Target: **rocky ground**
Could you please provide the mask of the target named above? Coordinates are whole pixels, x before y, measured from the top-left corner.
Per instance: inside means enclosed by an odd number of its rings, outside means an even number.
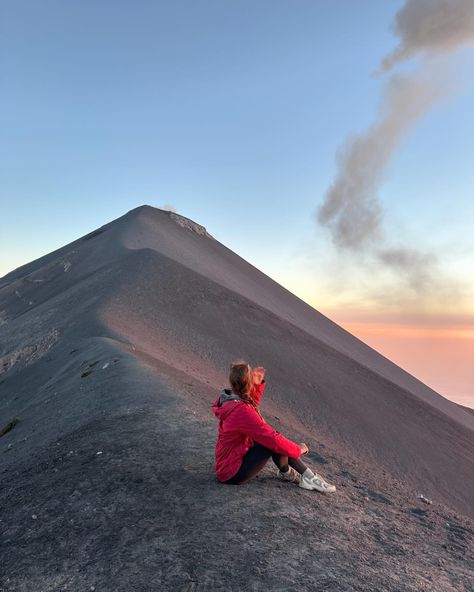
[[[472,415],[429,389],[302,302],[205,233],[199,224],[144,206],[0,279],[0,592],[106,592],[289,591],[472,592],[474,579],[473,430]],[[309,444],[308,464],[338,486],[335,494],[326,496],[277,480],[271,461],[259,476],[243,486],[226,486],[216,481],[213,469],[217,425],[210,406],[226,383],[226,370],[231,360],[241,356],[268,369],[268,383],[261,409],[268,422],[292,440]],[[431,505],[420,500],[420,493],[432,499]]]
[[[296,441],[306,440],[310,446],[309,464],[337,485],[337,492],[329,497],[277,480],[270,462],[258,478],[242,486],[228,486],[217,483],[212,469],[217,424],[209,408],[217,394],[217,385],[205,384],[109,338],[85,339],[67,352],[52,350],[36,365],[48,364],[51,381],[38,391],[35,365],[16,383],[14,377],[0,384],[0,396],[24,401],[23,416],[33,404],[58,426],[70,425],[70,430],[59,429],[46,446],[35,447],[35,438],[44,438],[40,421],[31,424],[19,417],[12,429],[0,437],[0,521],[1,541],[0,588],[1,592],[106,591],[285,591],[294,589],[312,591],[454,591],[474,591],[474,526],[469,519],[436,502],[428,506],[417,498],[418,493],[376,466],[347,460],[337,451],[307,432],[299,431],[268,401],[261,405],[267,420]],[[79,420],[73,404],[79,396],[88,409],[88,421]],[[16,418],[2,414],[4,424]],[[27,391],[37,388],[35,398]]]

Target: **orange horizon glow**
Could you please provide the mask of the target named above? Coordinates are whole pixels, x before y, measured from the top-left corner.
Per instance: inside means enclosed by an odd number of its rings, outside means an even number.
[[[442,395],[459,404],[474,408],[474,328],[472,324],[460,326],[456,323],[450,326],[446,324],[428,325],[383,323],[379,321],[359,321],[351,322],[337,319],[338,315],[333,312],[330,317],[345,329],[374,349]],[[347,317],[347,310],[341,316]]]
[[[460,326],[418,326],[410,324],[402,324],[398,325],[375,322],[344,322],[344,328],[352,333],[363,333],[375,336],[396,337],[402,337],[408,339],[420,339],[427,338],[439,340],[455,339],[466,340],[474,340],[474,326],[458,327]]]
[[[318,290],[311,278],[295,283],[293,276],[285,277],[287,287],[315,309],[444,397],[454,402],[474,409],[474,317],[471,297],[445,303],[441,307],[439,302],[426,300],[421,304],[415,301],[397,302],[391,301],[385,305],[356,293],[349,295],[323,289]],[[318,298],[313,297],[318,292]]]

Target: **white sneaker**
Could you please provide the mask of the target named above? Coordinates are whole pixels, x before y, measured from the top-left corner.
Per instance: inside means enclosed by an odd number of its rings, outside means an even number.
[[[320,475],[316,474],[310,478],[303,474],[300,479],[299,486],[304,489],[311,490],[316,490],[323,493],[330,493],[336,491],[336,487],[334,485],[330,484],[323,479]]]
[[[284,481],[293,482],[299,484],[300,480],[300,476],[298,472],[290,466],[289,469],[286,473],[284,473],[279,470],[277,470],[277,474],[278,478]]]

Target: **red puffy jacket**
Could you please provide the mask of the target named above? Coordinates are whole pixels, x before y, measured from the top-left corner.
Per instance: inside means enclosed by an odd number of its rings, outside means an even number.
[[[256,441],[276,453],[298,459],[301,453],[300,446],[287,439],[266,423],[259,415],[252,406],[244,402],[229,389],[225,389],[214,403],[212,409],[219,421],[218,428],[218,439],[215,451],[215,471],[219,481],[226,481],[235,475],[241,467],[243,457]],[[264,380],[260,385],[255,386],[251,394],[258,405],[266,384]]]

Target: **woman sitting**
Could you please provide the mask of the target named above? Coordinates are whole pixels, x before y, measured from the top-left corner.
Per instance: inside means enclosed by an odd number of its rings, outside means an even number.
[[[327,493],[336,491],[336,487],[326,482],[320,475],[313,473],[301,459],[301,455],[307,454],[309,450],[306,444],[297,444],[286,438],[265,422],[260,413],[259,404],[266,385],[264,377],[265,369],[261,367],[253,369],[245,362],[238,361],[231,365],[229,379],[231,389],[224,389],[212,407],[218,419],[218,439],[215,452],[215,469],[218,480],[230,484],[240,484],[245,483],[261,471],[271,456],[278,469],[277,474],[281,480],[297,483],[302,488]]]

